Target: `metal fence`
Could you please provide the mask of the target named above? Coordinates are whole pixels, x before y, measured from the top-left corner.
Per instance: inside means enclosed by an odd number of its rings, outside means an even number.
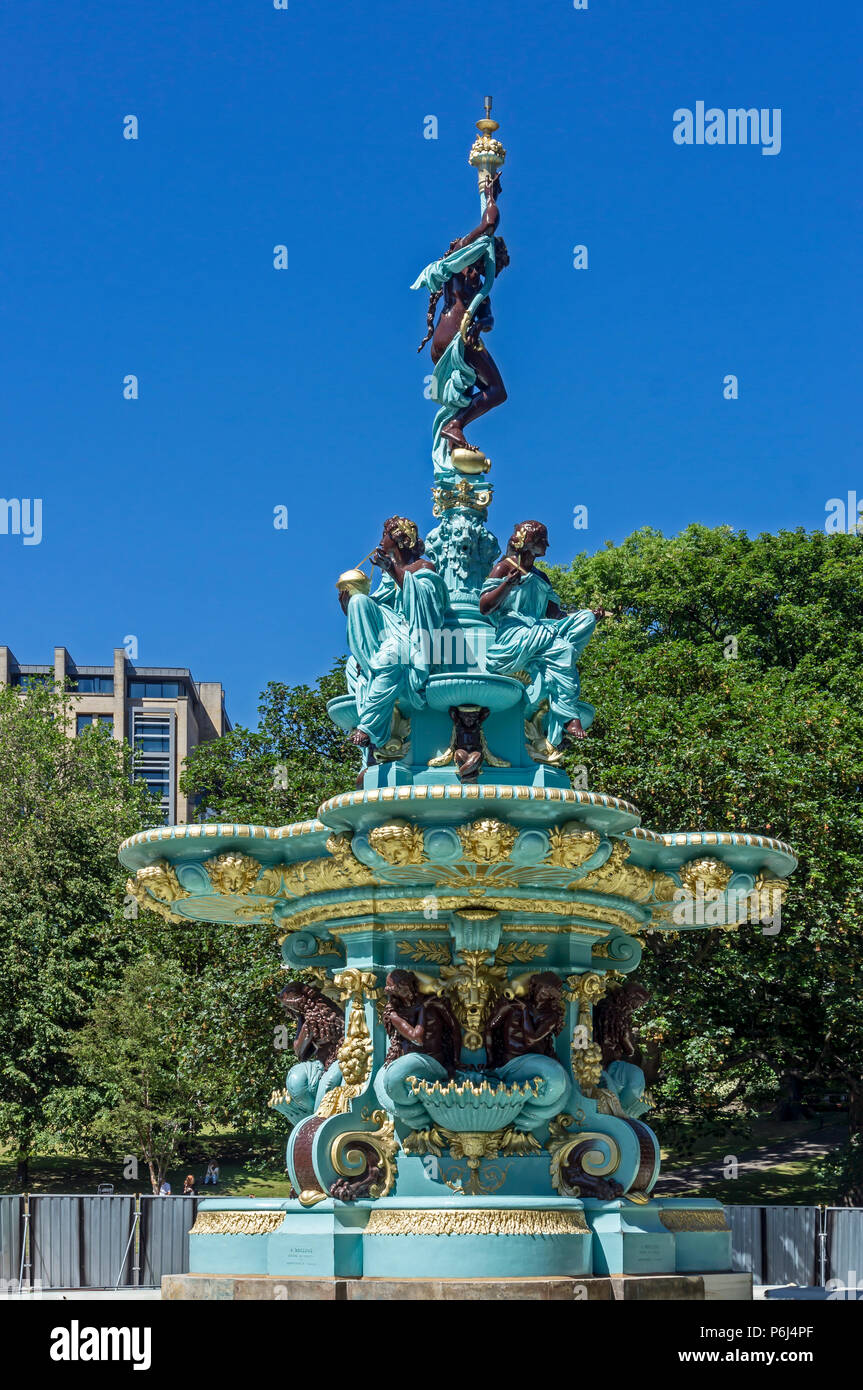
[[[28,1195],[0,1195],[0,1288],[158,1288],[163,1275],[189,1271],[189,1231],[194,1221],[199,1198],[188,1197],[32,1194]],[[756,1284],[825,1285],[830,1279],[849,1287],[863,1286],[863,1208],[824,1208],[800,1206],[729,1206],[725,1208],[732,1233],[733,1269],[752,1273]]]
[[[187,1272],[189,1261],[189,1230],[195,1219],[198,1198],[184,1196],[31,1194],[0,1197],[0,1280],[4,1288],[20,1286],[46,1289],[158,1287],[163,1274]]]
[[[756,1284],[778,1285],[825,1286],[830,1279],[847,1286],[856,1286],[858,1279],[863,1280],[863,1208],[839,1208],[796,1206],[729,1206],[725,1208],[732,1233],[733,1269],[752,1273]]]

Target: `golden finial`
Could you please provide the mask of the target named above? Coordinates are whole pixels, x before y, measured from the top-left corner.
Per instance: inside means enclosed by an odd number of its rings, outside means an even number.
[[[485,116],[475,123],[479,133],[475,139],[469,155],[469,163],[478,170],[480,191],[483,191],[489,179],[493,179],[504,163],[506,151],[500,142],[494,138],[494,133],[499,127],[499,123],[491,118],[492,97],[488,94],[484,99]]]
[[[492,99],[491,95],[486,95],[484,99],[485,117],[480,120],[476,123],[476,127],[482,134],[491,135],[499,128],[499,123],[491,119]]]

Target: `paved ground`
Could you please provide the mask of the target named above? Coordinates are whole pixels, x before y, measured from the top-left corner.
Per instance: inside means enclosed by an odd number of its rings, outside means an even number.
[[[771,1169],[788,1163],[810,1161],[822,1157],[847,1141],[847,1125],[825,1124],[823,1128],[807,1135],[745,1151],[737,1156],[740,1169],[749,1172]],[[685,1195],[705,1184],[723,1180],[723,1165],[719,1158],[712,1159],[673,1171],[664,1168],[654,1191],[656,1195]]]

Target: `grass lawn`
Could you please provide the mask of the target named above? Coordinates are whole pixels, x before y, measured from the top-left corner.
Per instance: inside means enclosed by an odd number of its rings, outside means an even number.
[[[822,1156],[790,1152],[784,1157],[781,1150],[808,1143],[815,1145],[835,1142],[837,1127],[846,1132],[847,1114],[829,1113],[798,1121],[782,1122],[768,1117],[752,1119],[743,1134],[731,1132],[694,1137],[685,1159],[673,1150],[662,1149],[662,1173],[692,1175],[693,1170],[700,1169],[689,1192],[679,1194],[715,1198],[727,1204],[833,1204],[837,1195],[819,1182],[814,1171]],[[726,1155],[738,1158],[738,1176],[733,1179],[725,1178],[723,1171]],[[775,1153],[775,1160],[761,1167],[770,1152]]]
[[[233,1195],[246,1197],[289,1196],[290,1184],[281,1159],[246,1157],[237,1135],[208,1137],[201,1157],[188,1160],[169,1170],[168,1177],[174,1193],[182,1193],[184,1179],[189,1172],[194,1174],[200,1195]],[[31,1159],[26,1190],[36,1193],[45,1192],[86,1194],[95,1193],[100,1183],[113,1183],[115,1193],[149,1192],[151,1188],[147,1166],[140,1163],[138,1179],[125,1181],[122,1174],[122,1164],[110,1158],[83,1158],[58,1155]],[[15,1157],[7,1150],[0,1150],[0,1192],[17,1192]],[[220,1163],[220,1181],[216,1188],[202,1185],[208,1158],[215,1155]]]

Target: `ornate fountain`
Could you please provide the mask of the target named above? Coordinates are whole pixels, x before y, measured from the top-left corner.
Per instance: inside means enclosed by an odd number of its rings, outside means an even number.
[[[509,256],[498,232],[502,150],[489,97],[469,159],[480,179],[481,222],[422,272],[414,287],[428,289],[434,376],[434,528],[423,542],[413,521],[392,515],[370,560],[382,572],[376,589],[361,566],[341,574],[336,586],[349,631],[348,695],[330,702],[330,716],[364,755],[359,784],[322,804],[316,819],[282,827],[208,823],[151,829],[126,841],[119,853],[140,906],[176,922],[274,923],[290,979],[280,1000],[297,1027],[294,1064],[269,1103],[291,1123],[285,1158],[293,1195],[269,1200],[215,1198],[202,1203],[191,1237],[191,1273],[285,1277],[501,1278],[726,1272],[731,1268],[730,1233],[717,1201],[653,1198],[660,1160],[631,1020],[647,996],[634,980],[646,932],[757,922],[775,914],[796,861],[788,845],[763,835],[723,831],[660,833],[642,826],[637,808],[624,799],[572,787],[564,767],[565,750],[585,736],[595,712],[581,697],[577,660],[605,610],[567,612],[536,563],[549,543],[543,523],[520,522],[503,548],[486,526],[492,495],[488,460],[463,430],[506,397],[484,338],[493,325],[488,293]]]

